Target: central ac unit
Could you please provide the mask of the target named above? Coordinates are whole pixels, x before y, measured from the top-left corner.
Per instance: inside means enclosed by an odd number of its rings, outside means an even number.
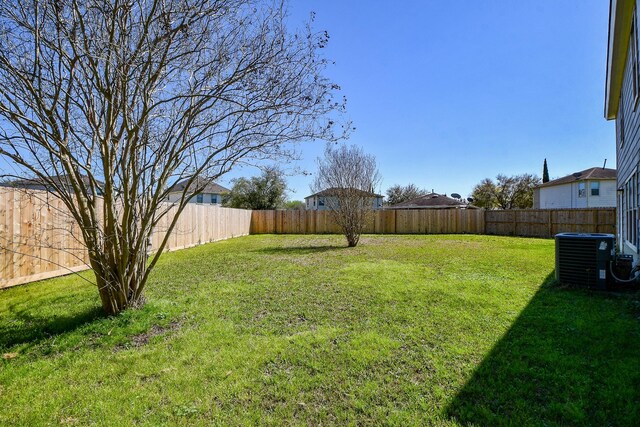
[[[615,238],[613,234],[593,233],[560,233],[555,236],[556,244],[556,278],[561,284],[605,290],[612,281],[609,272],[610,264],[615,255]]]

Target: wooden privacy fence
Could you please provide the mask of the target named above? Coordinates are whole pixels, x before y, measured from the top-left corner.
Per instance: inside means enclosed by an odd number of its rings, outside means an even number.
[[[0,288],[66,274],[88,268],[88,255],[81,238],[81,229],[61,201],[46,192],[4,188],[0,188]],[[189,204],[182,213],[168,241],[166,249],[173,250],[249,234],[252,211],[207,205]],[[167,214],[153,232],[151,251],[157,249],[166,232],[170,219],[174,217],[175,207]]]
[[[582,232],[615,233],[615,208],[591,209],[537,210],[515,210],[495,211],[456,209],[392,210],[380,210],[375,212],[373,219],[366,227],[365,233],[384,234],[456,234],[461,233],[522,236],[549,238],[560,232]],[[327,211],[272,211],[252,211],[251,234],[269,233],[284,234],[340,233],[340,229],[331,218],[331,213]]]
[[[542,209],[485,211],[485,234],[551,238],[559,233],[566,232],[595,233],[608,233],[615,234],[616,224],[616,208],[599,208],[595,209]]]
[[[43,191],[28,191],[0,187],[0,288],[56,276],[88,268],[88,255],[81,238],[81,230],[60,200]],[[468,209],[383,210],[375,211],[364,232],[378,234],[454,234],[459,233],[525,236],[549,238],[560,232],[584,232],[615,233],[616,214],[614,208],[595,209],[533,210],[488,211]],[[167,250],[174,250],[223,239],[251,234],[316,234],[341,232],[328,211],[301,211],[297,210],[253,211],[190,203],[183,212],[168,241]],[[174,207],[153,232],[151,250],[157,249],[175,212]]]
[[[484,218],[484,211],[472,209],[427,209],[423,210],[382,210],[374,211],[373,217],[365,229],[364,233],[381,234],[453,234],[458,233],[483,234],[485,229]],[[340,233],[340,229],[333,220],[329,211],[274,210],[264,211],[253,210],[251,224],[251,234],[307,234]]]

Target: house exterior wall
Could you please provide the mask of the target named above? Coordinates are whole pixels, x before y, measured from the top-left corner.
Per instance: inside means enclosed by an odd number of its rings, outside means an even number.
[[[306,210],[329,210],[331,206],[337,204],[337,198],[330,196],[314,196],[305,198],[305,206]],[[371,201],[373,210],[382,209],[383,203],[383,198],[379,197],[373,198],[372,196]]]
[[[600,195],[596,197],[590,195],[589,184],[587,184],[588,204],[588,208],[611,207],[616,207],[616,188],[617,188],[615,180],[600,180]]]
[[[638,254],[638,182],[639,178],[638,169],[640,162],[640,108],[634,96],[632,86],[633,73],[631,49],[632,43],[629,44],[616,122],[617,187],[623,190],[618,196],[617,244],[620,251],[627,254],[632,254],[637,260]]]
[[[616,207],[616,180],[584,180],[570,183],[539,188],[539,201],[538,208],[543,209],[591,208],[606,207]],[[599,195],[595,196],[591,194],[591,182],[599,182]],[[579,196],[580,183],[584,183],[585,187],[584,197]]]
[[[577,208],[576,203],[573,199],[573,191],[572,184],[564,184],[555,186],[539,188],[540,201],[539,208],[545,209]],[[577,197],[577,189],[576,191],[576,199]]]
[[[203,199],[202,204],[209,204],[222,205],[222,194],[216,193],[202,193]],[[170,193],[168,197],[168,201],[172,203],[178,202],[180,200],[182,193]],[[188,203],[197,203],[197,196],[193,196]],[[215,196],[216,203],[211,203],[211,196]]]

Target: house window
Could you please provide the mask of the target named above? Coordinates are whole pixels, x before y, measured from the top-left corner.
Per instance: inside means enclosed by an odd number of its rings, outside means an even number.
[[[626,183],[624,189],[623,203],[624,221],[624,241],[636,251],[638,232],[637,234],[638,209],[639,205],[638,184],[638,176],[635,172]]]
[[[196,197],[196,202],[199,203],[203,203],[203,199],[204,200],[203,194],[198,194]]]
[[[318,201],[318,206],[325,206],[325,203],[324,198],[319,198]]]
[[[586,186],[584,182],[580,182],[578,185],[578,197],[586,197]]]
[[[218,200],[217,195],[213,194],[211,194],[211,204],[217,204],[218,202]]]
[[[600,183],[599,181],[595,181],[590,183],[590,188],[591,196],[598,196],[601,194],[599,193],[600,187]]]

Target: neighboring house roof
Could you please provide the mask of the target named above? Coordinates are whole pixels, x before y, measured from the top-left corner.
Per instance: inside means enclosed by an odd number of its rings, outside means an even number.
[[[334,196],[338,195],[348,189],[338,188],[329,188],[313,194],[304,198],[306,199],[317,196],[324,196],[322,197],[330,196]],[[375,193],[357,189],[354,188],[350,191],[354,191],[361,195],[366,196],[378,198],[383,196]]]
[[[33,178],[31,179],[19,179],[0,183],[0,186],[6,187],[48,191],[55,191],[54,188],[49,189],[49,185],[38,178]],[[64,186],[70,188],[72,187],[68,175],[51,176],[51,180],[59,186]],[[99,192],[103,191],[104,185],[103,181],[96,180],[97,187]],[[86,185],[89,185],[89,179],[86,175],[81,178]]]
[[[594,167],[560,178],[538,185],[537,188],[541,188],[572,183],[577,181],[592,180],[616,180],[616,169],[610,169],[598,167]]]
[[[605,118],[609,120],[617,117],[619,103],[626,62],[632,23],[632,18],[634,10],[635,0],[610,0],[609,17],[608,45],[605,90],[605,105],[604,112]]]
[[[417,209],[460,208],[462,207],[467,208],[476,209],[476,206],[469,205],[462,201],[443,195],[435,193],[430,193],[423,196],[387,207],[389,209]]]
[[[191,187],[194,188],[198,187],[202,184],[205,184],[205,186],[201,193],[225,194],[230,192],[230,190],[214,182],[210,182],[206,183],[206,180],[200,177],[196,178],[193,186]],[[177,183],[170,187],[169,192],[183,192],[189,179],[185,179]]]

